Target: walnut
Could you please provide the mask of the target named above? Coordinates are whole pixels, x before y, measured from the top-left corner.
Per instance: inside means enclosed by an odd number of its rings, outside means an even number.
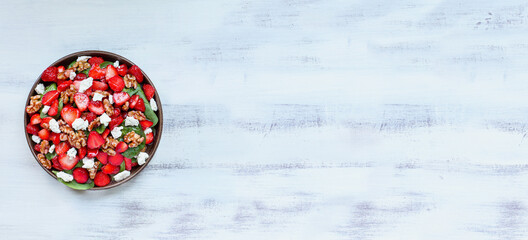
[[[125,111],[129,110],[129,102],[128,101],[124,103],[121,108],[124,112]]]
[[[126,74],[123,79],[125,84],[125,87],[128,88],[134,87],[135,90],[137,87],[137,82],[136,77],[130,74]]]
[[[142,121],[146,120],[146,116],[142,112],[138,111],[130,111],[129,113],[128,111],[128,116],[131,117],[132,117],[138,120],[138,121]]]
[[[77,94],[77,90],[76,90],[74,85],[72,83],[69,88],[62,92],[61,93],[61,97],[63,101],[64,104],[71,103],[75,102],[74,101],[74,96],[76,92]]]
[[[94,93],[98,93],[102,95],[104,96],[102,97],[109,97],[110,95],[110,93],[106,91],[100,90],[95,90],[97,91],[93,91],[91,95],[92,97],[96,94]]]
[[[47,129],[45,130],[50,130],[49,125],[49,123],[44,123],[44,122],[40,124],[42,128]]]
[[[75,148],[79,149],[87,145],[86,144],[87,139],[85,134],[84,131],[80,130],[78,131],[68,135],[68,140],[71,146],[75,147]]]
[[[127,143],[129,147],[136,147],[144,141],[144,137],[142,137],[138,134],[132,131],[126,134],[123,139]]]
[[[66,78],[65,72],[58,72],[57,77],[58,80],[66,80],[67,76]]]
[[[106,153],[110,156],[115,156],[116,153],[114,149],[107,148],[109,149],[102,149],[102,151]]]
[[[89,174],[90,178],[91,179],[93,180],[94,179],[98,169],[98,167],[100,163],[99,161],[95,161],[94,165],[93,167],[88,169]]]
[[[43,166],[48,169],[51,169],[51,161],[47,159],[46,158],[44,155],[45,154],[39,153],[37,156],[38,159],[42,166]]]
[[[68,125],[64,120],[61,119],[58,121],[59,125],[59,129],[60,129],[62,133],[69,135],[73,134],[74,132],[73,128]],[[63,141],[62,138],[61,136],[61,141]]]
[[[46,140],[42,140],[40,144],[40,152],[44,154],[47,154],[49,150],[50,146],[49,143],[50,142]]]
[[[101,146],[103,152],[107,153],[108,155],[113,156],[116,154],[115,150],[114,150],[117,145],[119,142],[119,141],[110,136],[109,136],[105,139],[105,143]]]
[[[108,116],[112,116],[114,113],[114,107],[110,103],[108,99],[104,99],[103,101],[103,105],[106,113]]]
[[[60,141],[64,141],[68,140],[68,134],[64,133],[60,133],[60,136],[59,134]]]
[[[88,129],[89,131],[93,131],[91,130],[97,127],[101,124],[98,116],[96,119],[95,119],[89,124]]]
[[[88,62],[84,61],[78,61],[77,63],[76,61],[72,67],[78,72],[80,72],[87,69],[91,67],[91,66]]]
[[[35,95],[30,98],[30,102],[29,106],[26,107],[26,111],[28,114],[32,114],[40,110],[40,109],[43,105],[41,101],[40,102],[40,97],[39,95]]]

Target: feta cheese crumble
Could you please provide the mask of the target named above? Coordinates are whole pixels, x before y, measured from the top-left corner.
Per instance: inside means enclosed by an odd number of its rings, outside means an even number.
[[[146,159],[150,156],[145,152],[140,152],[137,156],[137,161],[139,165],[143,165],[146,161]]]
[[[129,175],[130,177],[130,172],[126,170],[123,170],[125,171],[119,173],[114,176],[114,180],[118,182],[128,177]]]
[[[92,98],[93,101],[102,101],[102,100],[104,96],[102,94],[98,93],[94,93],[93,97]]]
[[[76,149],[72,147],[73,148],[71,148],[67,151],[67,155],[71,158],[75,158],[77,154],[77,150]]]
[[[128,116],[127,116],[125,120],[125,126],[137,126],[139,123],[140,122],[136,119],[132,117]]]
[[[86,169],[93,168],[94,164],[94,160],[93,158],[89,158],[85,157],[82,161],[83,161],[83,165],[82,168],[88,168]]]
[[[114,138],[114,139],[119,138],[122,134],[121,129],[122,131],[123,127],[114,127],[114,128],[111,132],[111,133]]]
[[[78,62],[81,61],[86,61],[92,57],[90,56],[79,56],[76,61]]]
[[[71,71],[69,77],[70,80],[74,80],[75,76],[76,78],[76,73],[73,71]]]
[[[42,84],[38,84],[35,89],[35,91],[39,94],[43,94],[45,90],[45,88],[43,84],[41,83]]]
[[[49,150],[49,153],[53,153],[55,148],[55,145],[53,145],[49,148],[48,152]]]
[[[108,98],[110,104],[114,104],[113,99],[113,95],[110,95]]]
[[[153,111],[157,111],[158,109],[156,101],[155,101],[153,97],[150,101],[151,108]]]
[[[41,142],[41,138],[36,135],[32,135],[32,138],[31,136],[32,141],[38,144]]]
[[[108,126],[108,125],[111,120],[111,118],[105,113],[103,113],[99,118],[100,123],[104,125],[104,126]]]
[[[56,133],[60,133],[61,131],[59,125],[59,124],[55,119],[51,119],[49,122],[49,127],[52,132]]]
[[[89,77],[85,79],[80,82],[79,91],[80,92],[82,93],[92,86],[93,82],[93,78]]]
[[[148,128],[144,130],[144,133],[147,134],[152,133],[152,129],[150,128]]]
[[[47,114],[48,110],[49,112],[50,106],[45,105],[42,110],[43,113]]]
[[[61,179],[65,182],[70,182],[74,179],[72,175],[64,172],[62,171],[61,171],[57,173],[57,177]]]
[[[120,65],[118,60],[116,60],[113,64],[114,67],[116,68],[120,67],[118,66]]]
[[[76,130],[84,130],[88,127],[89,123],[88,121],[81,118],[76,118],[72,124],[72,127]]]

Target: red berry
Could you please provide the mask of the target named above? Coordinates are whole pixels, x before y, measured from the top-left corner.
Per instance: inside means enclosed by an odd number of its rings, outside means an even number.
[[[59,84],[58,85],[57,90],[60,92],[62,92],[70,88],[68,87],[74,82],[72,81],[64,81]]]
[[[108,154],[102,151],[99,151],[96,157],[102,164],[107,164],[108,160]]]
[[[121,112],[119,108],[114,108],[114,112],[112,116],[109,117],[114,118],[116,118],[114,117],[120,116]]]
[[[98,154],[99,150],[98,152],[98,149],[88,149],[87,151],[87,155],[85,155],[89,158],[95,158]]]
[[[124,160],[122,155],[119,153],[117,153],[113,156],[108,156],[108,162],[112,165],[116,166],[120,166],[120,165],[123,161]]]
[[[65,67],[63,66],[59,66],[58,68],[57,66],[57,71],[60,72],[64,72],[65,71]]]
[[[125,152],[128,148],[128,146],[125,142],[121,141],[122,142],[119,142],[115,148],[115,150],[117,153],[121,153]]]
[[[130,109],[134,109],[134,108],[138,102],[139,98],[140,100],[139,95],[134,95],[130,97],[129,102],[129,107]]]
[[[38,134],[38,132],[40,128],[38,126],[29,124],[26,126],[26,130],[28,134],[34,135]]]
[[[111,65],[108,65],[106,68],[106,72],[105,79],[107,79],[107,80],[112,78],[113,77],[118,75],[118,73],[115,67]]]
[[[80,117],[81,113],[79,110],[79,109],[69,106],[64,106],[61,112],[61,117],[70,125],[78,118]]]
[[[78,92],[79,93],[75,93],[74,98],[75,103],[77,106],[77,107],[81,112],[86,110],[88,107],[89,101],[90,101],[88,96],[86,94]]]
[[[73,177],[74,177],[75,181],[81,184],[85,183],[87,182],[89,178],[89,174],[87,170],[88,169],[80,168],[75,168],[72,173]]]
[[[106,139],[107,136],[109,135],[110,131],[107,127],[101,135],[102,137]]]
[[[95,120],[96,117],[97,119],[97,115],[96,114],[92,112],[89,112],[85,114],[84,119],[88,121],[89,122],[91,122]]]
[[[134,108],[136,110],[143,112],[145,111],[145,106],[144,102],[142,98],[139,98],[137,103]]]
[[[109,184],[111,180],[109,176],[106,174],[102,172],[97,172],[95,177],[94,180],[94,184],[99,187],[103,187]]]
[[[89,77],[92,77],[94,79],[101,79],[105,77],[106,72],[105,70],[100,68],[99,65],[95,65],[97,66],[92,66],[92,67],[89,72]]]
[[[60,164],[59,160],[59,156],[58,155],[56,156],[51,159],[52,163],[52,167],[60,171],[62,171],[63,170]]]
[[[54,100],[58,99],[58,98],[60,94],[61,93],[56,90],[54,90],[47,92],[42,98],[42,104],[45,105],[49,106]]]
[[[104,91],[108,89],[108,85],[106,83],[99,81],[93,81],[91,89],[95,91],[96,90],[100,90]]]
[[[105,111],[104,107],[101,101],[91,101],[88,107],[89,110],[97,115],[100,115],[104,113]]]
[[[141,70],[137,65],[133,65],[129,70],[129,73],[135,76],[137,81],[140,83],[143,81],[143,74]]]
[[[100,134],[95,131],[91,131],[88,137],[87,143],[87,147],[91,149],[98,149],[99,147],[105,143],[105,139],[102,138]]]
[[[58,110],[59,100],[57,99],[53,101],[50,108],[47,113],[50,116],[56,116],[58,114]]]
[[[40,123],[41,121],[40,114],[37,113],[32,115],[30,120],[30,124],[35,125]]]
[[[120,106],[124,104],[125,102],[129,100],[130,96],[125,92],[117,92],[113,94],[113,97],[114,103],[116,106]]]
[[[147,99],[148,100],[152,99],[153,98],[155,94],[155,90],[153,86],[149,84],[144,84],[142,88],[144,92]]]
[[[40,152],[41,145],[40,144],[36,144],[35,146],[34,144],[34,149],[36,152]]]
[[[120,76],[125,76],[128,70],[127,66],[124,64],[122,64],[118,66],[117,71]]]
[[[146,140],[146,144],[149,144],[153,142],[154,138],[154,136],[152,132],[150,133],[149,133],[145,135]]]
[[[87,151],[86,147],[82,147],[77,150],[78,151],[78,155],[79,159],[81,159],[85,157],[87,153]]]
[[[138,166],[138,163],[136,162],[132,162],[132,167]]]
[[[48,140],[49,138],[50,132],[46,129],[42,129],[38,132],[38,136],[43,140]]]
[[[88,62],[89,63],[91,63],[89,64],[93,66],[95,65],[99,65],[105,61],[100,57],[93,57],[89,59]]]
[[[68,142],[60,142],[60,143],[56,145],[55,150],[56,154],[58,155],[65,154],[70,148],[70,146]]]
[[[153,124],[153,122],[146,120],[142,121],[140,121],[140,124],[143,130],[144,130],[152,126]]]
[[[130,158],[128,158],[124,157],[125,166],[125,170],[126,170],[130,171],[132,167],[132,162]]]
[[[47,124],[49,127],[49,121],[53,118],[51,117],[45,117],[47,118],[43,118],[41,121],[40,126],[42,128],[49,128],[45,126]]]
[[[58,144],[60,143],[60,134],[58,133],[50,132],[50,135],[49,140],[53,142],[53,144],[57,145]]]
[[[64,153],[59,156],[59,162],[61,166],[64,170],[70,170],[78,163],[78,159],[77,157],[73,157],[73,158]]]
[[[83,73],[79,73],[79,75],[78,73],[74,79],[76,81],[78,81],[86,79],[88,77]]]
[[[49,67],[42,73],[41,78],[44,82],[53,82],[57,80],[58,69],[56,67],[50,66],[52,67]]]
[[[113,91],[118,92],[122,91],[125,86],[124,82],[122,78],[116,75],[116,76],[113,77],[108,79],[107,80],[109,86]]]
[[[111,120],[108,126],[108,128],[111,130],[109,131],[113,130],[113,128],[121,124],[124,120],[121,116],[119,116]]]
[[[115,166],[111,164],[107,164],[105,165],[101,168],[101,171],[106,174],[115,174],[119,172],[120,168],[119,166]]]

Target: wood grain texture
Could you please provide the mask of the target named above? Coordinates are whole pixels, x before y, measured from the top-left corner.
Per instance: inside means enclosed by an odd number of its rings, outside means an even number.
[[[524,1],[405,1],[313,1],[309,0],[267,1],[94,1],[65,4],[60,1],[9,1],[0,1],[0,84],[3,115],[0,121],[4,157],[0,163],[0,234],[7,239],[68,239],[74,236],[79,239],[473,239],[528,239],[528,138],[528,91],[527,56],[528,4]],[[118,53],[137,63],[155,82],[163,102],[165,121],[163,138],[154,159],[140,175],[122,186],[105,191],[77,192],[67,189],[45,174],[32,157],[26,146],[22,125],[25,96],[36,77],[49,64],[70,52],[97,49]]]

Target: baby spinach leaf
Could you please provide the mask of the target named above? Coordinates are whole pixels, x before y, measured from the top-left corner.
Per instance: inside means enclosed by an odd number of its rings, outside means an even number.
[[[76,60],[72,61],[68,66],[67,69],[74,67],[73,66],[76,62]]]
[[[85,74],[88,79],[89,75],[89,72],[91,68],[87,68],[89,69],[86,69],[80,73],[82,73]]]
[[[109,65],[113,65],[113,62],[105,61],[99,65],[101,69],[103,69],[107,67]]]
[[[90,189],[94,187],[94,182],[90,180],[89,182],[82,184],[78,183],[74,180],[73,180],[70,182],[66,182],[59,178],[57,178],[59,182],[60,182],[69,187],[76,190],[85,190]],[[52,172],[56,175],[57,175],[59,171],[57,171],[53,170]],[[71,173],[71,169],[69,173],[70,175]],[[68,171],[63,171],[66,172]]]
[[[124,91],[122,92],[126,92],[126,93],[130,95],[128,96],[136,95],[138,91],[138,89],[130,88],[126,88],[122,90]]]
[[[42,119],[48,117],[50,116],[48,115],[47,114],[43,112],[43,106],[40,110],[40,118]]]
[[[59,98],[58,111],[56,115],[53,117],[57,119],[60,117],[60,114],[63,108],[63,103],[62,98]]]
[[[105,131],[106,127],[105,125],[101,124],[94,130],[98,133],[101,134]]]
[[[49,153],[45,154],[45,157],[49,160],[50,160],[56,156],[57,155],[54,151],[53,153]]]
[[[125,161],[123,161],[120,166],[120,171],[118,172],[120,172],[124,171],[126,166],[125,165]]]
[[[51,84],[45,88],[44,95],[48,92],[53,90],[57,90],[57,84],[55,83],[53,83]]]
[[[156,114],[152,109],[149,102],[146,97],[140,85],[139,84],[137,89],[138,91],[137,95],[138,95],[143,99],[145,106],[145,115],[147,118],[148,119],[153,122],[153,125],[150,127],[154,127],[157,124],[158,120],[158,118]]]

